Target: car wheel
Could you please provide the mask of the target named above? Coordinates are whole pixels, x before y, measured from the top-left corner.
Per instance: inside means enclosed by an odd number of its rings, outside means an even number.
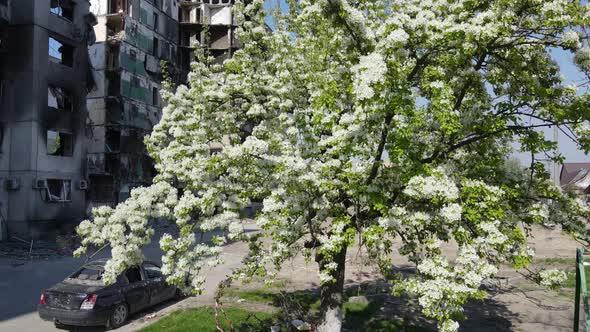
[[[116,305],[109,319],[108,326],[110,328],[117,328],[123,325],[127,320],[129,313],[127,305],[125,303],[121,303],[117,305]]]
[[[60,323],[56,321],[55,323],[54,321],[54,324],[55,328],[60,329],[66,329],[67,327],[63,324]]]
[[[185,298],[186,297],[183,293],[179,288],[177,288],[173,297],[173,299],[177,300],[181,300]]]

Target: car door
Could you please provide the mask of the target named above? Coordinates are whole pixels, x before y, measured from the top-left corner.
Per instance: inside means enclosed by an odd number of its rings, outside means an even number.
[[[150,304],[150,291],[148,285],[148,281],[144,279],[141,272],[139,267],[131,267],[124,274],[123,278],[127,284],[124,288],[125,297],[129,308],[130,312],[136,312],[149,306]]]
[[[169,299],[173,296],[175,291],[175,287],[167,284],[159,266],[153,263],[149,262],[144,262],[143,265],[144,274],[146,277],[148,282],[148,286],[150,290],[150,305],[154,305]]]

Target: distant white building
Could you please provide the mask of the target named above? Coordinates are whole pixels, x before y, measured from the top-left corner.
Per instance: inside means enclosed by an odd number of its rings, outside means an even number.
[[[564,163],[560,175],[560,186],[564,191],[573,192],[584,198],[585,201],[590,200],[590,163]]]

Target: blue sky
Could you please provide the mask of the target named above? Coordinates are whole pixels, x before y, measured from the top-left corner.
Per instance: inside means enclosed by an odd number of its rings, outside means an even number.
[[[573,53],[556,49],[551,51],[551,54],[560,66],[563,75],[567,84],[578,84],[584,81],[584,76],[573,63]],[[562,133],[560,133],[558,138],[559,144],[559,151],[563,154],[566,159],[566,162],[590,162],[590,158],[577,148],[576,144],[570,140]],[[283,10],[287,10],[288,7],[284,0],[266,0],[265,7],[268,11],[269,10],[278,6]],[[525,163],[527,163],[528,156],[517,154],[518,157]],[[272,28],[274,25],[272,21],[272,17],[267,16],[267,24]],[[554,137],[553,130],[550,129],[546,131],[546,137]]]
[[[553,57],[558,63],[567,84],[579,84],[585,81],[585,76],[576,67],[573,62],[573,54],[570,52],[554,49],[551,53]],[[565,157],[567,162],[590,162],[590,157],[584,154],[582,151],[578,150],[576,145],[561,132],[558,139],[560,147],[560,151]],[[546,137],[553,137],[552,132],[551,135]],[[550,134],[546,132],[546,136]]]

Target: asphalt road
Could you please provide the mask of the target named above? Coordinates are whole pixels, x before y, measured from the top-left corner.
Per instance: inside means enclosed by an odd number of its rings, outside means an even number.
[[[14,332],[63,331],[55,328],[51,322],[46,322],[40,319],[36,310],[42,290],[62,280],[84,263],[84,259],[78,259],[71,257],[58,257],[46,260],[36,260],[28,261],[0,258],[0,332]],[[192,297],[179,302],[168,302],[132,316],[130,323],[122,327],[116,331],[132,331],[153,322],[145,319],[147,313],[156,313],[157,318],[166,313],[180,308],[197,306],[201,303],[211,303],[217,284],[228,276],[233,269],[239,267],[241,260],[247,249],[245,244],[239,243],[226,246],[223,256],[226,263],[206,273],[207,279],[204,293],[198,297]],[[158,262],[161,257],[161,251],[158,245],[158,241],[154,241],[143,250],[146,258]],[[81,328],[67,327],[72,331],[104,331],[104,328]],[[109,256],[109,251],[105,250],[94,257],[100,258]]]

